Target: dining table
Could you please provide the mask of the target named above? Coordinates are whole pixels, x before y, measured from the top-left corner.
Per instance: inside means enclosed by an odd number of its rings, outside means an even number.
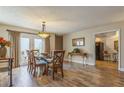
[[[7,62],[8,64],[8,69],[9,81],[9,87],[12,87],[13,86],[12,73],[12,69],[13,59],[15,58],[0,58],[0,63],[4,63]]]

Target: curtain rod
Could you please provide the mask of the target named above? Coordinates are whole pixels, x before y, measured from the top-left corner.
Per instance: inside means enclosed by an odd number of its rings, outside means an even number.
[[[22,33],[29,34],[38,35],[35,33],[25,32],[14,30],[7,29],[6,31],[11,32],[17,32]]]

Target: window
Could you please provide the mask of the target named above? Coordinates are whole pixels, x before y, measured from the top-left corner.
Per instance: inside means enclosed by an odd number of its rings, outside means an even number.
[[[37,49],[41,52],[43,52],[43,40],[41,39],[34,39],[34,49]]]
[[[29,49],[30,44],[29,46],[30,42],[29,38],[21,38],[20,41],[21,39],[20,45],[21,43],[20,51],[21,49],[21,56],[20,54],[21,58],[20,65],[24,65],[27,64],[27,54],[26,50],[30,50]]]

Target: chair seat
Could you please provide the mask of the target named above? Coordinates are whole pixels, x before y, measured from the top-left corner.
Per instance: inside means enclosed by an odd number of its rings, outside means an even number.
[[[40,65],[45,64],[46,64],[48,63],[43,60],[39,60],[35,62],[37,63],[35,64],[39,65],[42,64]]]

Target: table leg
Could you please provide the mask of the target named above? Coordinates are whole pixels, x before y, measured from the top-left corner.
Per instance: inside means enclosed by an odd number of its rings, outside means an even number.
[[[10,62],[8,62],[8,75],[10,75]]]
[[[83,65],[87,65],[87,61],[86,63],[87,60],[87,57],[83,57]]]
[[[13,86],[12,81],[12,65],[13,59],[9,59],[9,64],[10,62],[9,66],[10,70],[9,68],[10,72],[10,85],[8,86],[12,87]]]

